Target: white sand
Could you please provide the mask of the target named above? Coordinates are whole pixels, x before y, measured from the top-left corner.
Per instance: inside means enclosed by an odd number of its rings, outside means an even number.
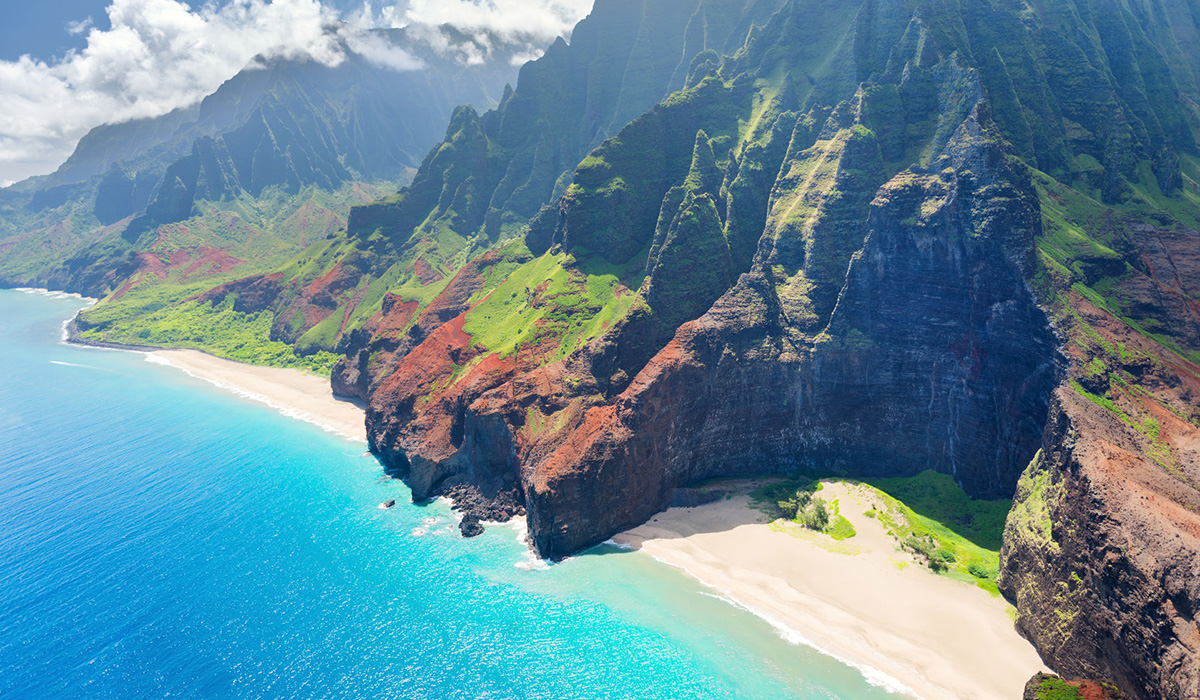
[[[291,417],[306,421],[355,441],[366,442],[364,411],[354,403],[334,397],[328,378],[296,370],[248,365],[219,358],[194,350],[165,350],[149,353],[152,361],[173,366],[193,376],[249,399],[265,404]]]
[[[826,484],[820,495],[828,501],[838,498],[841,514],[852,522],[858,535],[842,542],[792,524],[769,525],[766,516],[751,508],[745,495],[695,508],[672,508],[648,522],[613,539],[620,544],[632,546],[684,571],[741,605],[822,650],[859,667],[876,681],[929,700],[948,698],[978,700],[1019,700],[1026,680],[1044,666],[1031,644],[1016,633],[1008,604],[978,587],[934,574],[900,551],[878,521],[865,515],[875,497],[869,489],[847,484]]]
[[[820,495],[827,500],[839,499],[840,511],[855,527],[858,535],[841,543],[791,524],[773,526],[741,496],[696,508],[674,508],[658,515],[648,523],[613,538],[683,570],[730,599],[786,630],[788,638],[804,641],[860,668],[877,682],[929,699],[1017,700],[1028,677],[1045,668],[1032,646],[1015,632],[1008,603],[972,585],[933,574],[899,550],[878,521],[865,516],[874,498],[870,491],[846,484],[827,484]],[[153,361],[169,364],[207,382],[354,440],[366,442],[363,411],[355,404],[334,398],[328,379],[294,370],[244,365],[188,349],[152,352]]]

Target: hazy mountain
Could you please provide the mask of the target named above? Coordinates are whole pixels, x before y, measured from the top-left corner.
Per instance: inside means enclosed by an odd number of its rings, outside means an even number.
[[[512,59],[524,46],[509,46],[493,36],[488,61],[466,66],[458,53],[433,48],[430,31],[452,46],[489,40],[449,28],[414,28],[373,32],[371,39],[405,49],[420,69],[397,71],[351,51],[336,68],[313,62],[274,60],[245,69],[196,106],[155,118],[98,127],[84,137],[70,158],[53,174],[21,182],[0,192],[0,277],[14,284],[50,284],[95,293],[132,252],[144,250],[154,239],[137,242],[160,227],[203,214],[201,203],[261,197],[268,190],[295,196],[307,187],[333,193],[353,183],[402,182],[441,135],[452,108],[461,104],[492,105],[502,96],[505,84],[517,75]],[[362,200],[345,194],[336,215],[345,217],[345,205]],[[289,251],[310,240],[302,237],[281,249]]]
[[[1050,0],[1034,4],[993,0],[785,0],[737,3],[708,0],[602,0],[573,33],[525,67],[491,112],[464,106],[447,113],[445,133],[400,192],[351,209],[345,230],[332,230],[282,263],[253,271],[211,253],[200,259],[225,271],[197,280],[185,273],[198,259],[172,224],[212,202],[243,202],[338,186],[375,163],[345,113],[375,114],[366,97],[308,105],[285,81],[227,128],[193,140],[164,170],[164,182],[113,251],[138,250],[122,267],[66,264],[62,284],[116,292],[79,319],[79,333],[92,340],[194,346],[243,360],[331,368],[336,391],[365,400],[371,448],[418,499],[449,494],[465,512],[463,530],[526,512],[533,544],[545,556],[565,556],[643,522],[696,484],[718,477],[776,474],[906,477],[935,469],[972,497],[1014,499],[999,551],[988,566],[955,571],[1014,600],[1020,627],[1056,672],[1114,683],[1133,698],[1192,698],[1200,687],[1195,611],[1200,608],[1200,259],[1200,13],[1187,0]]]

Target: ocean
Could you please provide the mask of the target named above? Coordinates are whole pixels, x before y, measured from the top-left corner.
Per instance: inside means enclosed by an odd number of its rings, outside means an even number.
[[[868,681],[862,672],[805,645],[645,554],[602,546],[549,567],[530,556],[515,525],[494,526],[470,541],[458,537],[453,514],[442,502],[414,506],[403,483],[389,479],[363,446],[219,389],[137,353],[82,348],[61,343],[62,326],[85,302],[65,295],[0,290],[0,698],[302,698],[707,700],[771,698],[871,700],[899,697]],[[397,507],[383,511],[378,504],[394,497]]]

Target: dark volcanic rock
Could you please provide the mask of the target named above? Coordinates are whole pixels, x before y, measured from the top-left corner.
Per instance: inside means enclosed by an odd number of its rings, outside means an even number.
[[[1182,700],[1200,697],[1200,632],[1196,622],[1200,604],[1200,514],[1200,462],[1196,448],[1174,450],[1175,465],[1159,464],[1149,457],[1145,437],[1133,432],[1115,415],[1066,386],[1057,391],[1041,452],[1022,477],[1007,525],[1001,557],[1000,589],[1019,606],[1018,626],[1053,668],[1072,677],[1111,679],[1137,700]],[[1181,421],[1164,425],[1162,430],[1177,433],[1173,445],[1194,445],[1200,430]]]
[[[679,507],[690,508],[716,502],[724,498],[728,492],[717,490],[707,491],[694,488],[681,487],[673,490],[669,504],[673,508]]]
[[[1054,687],[1060,688],[1064,685],[1071,686],[1077,692],[1079,700],[1128,700],[1128,696],[1115,687],[1109,684],[1103,684],[1087,680],[1065,681],[1053,675],[1039,672],[1029,679],[1023,691],[1022,700],[1048,700],[1059,695],[1050,695],[1045,692],[1046,688],[1050,687],[1050,693],[1055,693]]]
[[[520,491],[513,489],[486,494],[477,485],[461,483],[444,488],[441,494],[453,500],[457,508],[484,521],[502,522],[525,513]]]
[[[995,497],[1007,494],[1039,444],[1049,393],[1056,381],[1055,344],[1043,313],[1024,284],[1038,222],[1035,198],[1020,169],[1012,169],[982,116],[972,113],[931,168],[906,170],[881,188],[870,205],[862,252],[855,255],[827,327],[813,336],[802,333],[809,324],[773,266],[756,266],[701,318],[682,327],[672,342],[653,358],[612,405],[590,408],[572,431],[547,453],[531,455],[525,484],[532,537],[542,555],[562,556],[637,524],[669,504],[674,487],[717,476],[792,471],[798,466],[854,475],[905,475],[931,468],[953,474],[972,494]],[[843,168],[855,169],[853,152]]]

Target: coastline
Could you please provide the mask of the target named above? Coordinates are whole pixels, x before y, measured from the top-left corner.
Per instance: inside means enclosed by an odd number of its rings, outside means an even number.
[[[149,362],[173,367],[189,375],[244,398],[266,405],[289,417],[304,421],[355,442],[366,443],[365,410],[359,403],[336,397],[327,378],[294,369],[251,365],[221,358],[195,349],[173,349],[98,341],[80,337],[76,315],[63,323],[63,342],[89,348],[143,353]],[[98,300],[77,294],[36,288],[20,287],[13,290],[24,293],[77,299],[95,304]]]
[[[750,506],[746,495],[691,508],[673,508],[654,516],[650,522],[612,538],[616,545],[637,550],[683,571],[728,602],[766,620],[790,643],[809,646],[855,668],[874,685],[927,700],[966,698],[1009,700],[1020,696],[1027,678],[1046,669],[1031,645],[1015,632],[1007,603],[974,586],[935,575],[898,550],[876,519],[866,518],[867,500],[856,501],[846,484],[826,484],[825,498],[840,497],[842,513],[859,533],[843,543],[796,527],[774,525]],[[143,353],[149,362],[170,366],[203,381],[356,442],[366,443],[363,408],[355,403],[334,397],[328,379],[293,369],[248,365],[189,349],[168,349],[81,340],[73,319],[64,326],[67,341],[77,345]],[[520,568],[543,568],[547,566],[531,553]],[[521,540],[523,522],[513,524]]]
[[[822,497],[839,500],[840,511],[858,531],[854,537],[840,542],[790,523],[768,523],[768,517],[753,508],[745,494],[706,505],[665,510],[646,523],[612,538],[616,545],[634,549],[680,569],[735,604],[768,621],[790,642],[808,645],[858,669],[875,685],[928,700],[1011,700],[1022,696],[1024,684],[1035,672],[1047,670],[1031,644],[1016,632],[1007,602],[975,586],[932,573],[897,548],[878,520],[865,515],[873,500],[870,492],[847,483],[826,484]]]
[[[365,412],[357,403],[335,397],[327,378],[294,369],[249,365],[213,356],[197,350],[181,349],[152,349],[147,352],[147,361],[176,368],[191,376],[243,397],[268,406],[287,416],[310,423],[355,442],[366,443]]]

